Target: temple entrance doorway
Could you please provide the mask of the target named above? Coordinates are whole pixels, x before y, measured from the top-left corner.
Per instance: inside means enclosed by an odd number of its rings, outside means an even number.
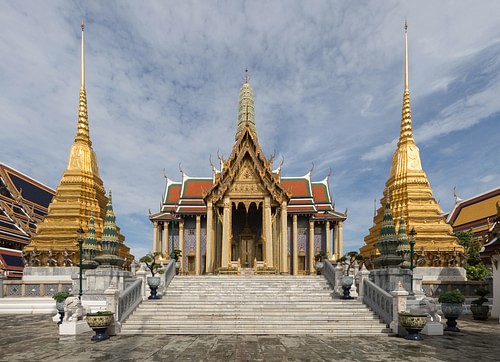
[[[239,259],[242,268],[254,268],[254,260],[263,261],[263,242],[261,237],[262,229],[262,209],[260,203],[258,208],[255,202],[250,203],[248,210],[244,203],[240,202],[237,206],[233,205],[233,253],[232,260]]]

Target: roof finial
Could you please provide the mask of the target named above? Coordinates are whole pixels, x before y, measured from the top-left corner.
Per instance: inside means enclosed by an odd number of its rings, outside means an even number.
[[[81,45],[81,88],[85,88],[85,67],[84,48],[84,20],[82,17],[81,30],[82,28]]]
[[[244,83],[248,83],[249,79],[248,70],[248,68],[245,68],[245,72]]]
[[[408,29],[407,19],[405,19],[405,79],[404,84],[405,90],[408,90],[409,88],[408,73],[408,44],[407,27]]]

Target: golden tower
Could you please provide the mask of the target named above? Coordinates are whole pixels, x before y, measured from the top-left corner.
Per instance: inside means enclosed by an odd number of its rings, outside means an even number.
[[[429,181],[421,165],[419,150],[413,137],[408,76],[408,46],[407,25],[405,22],[405,54],[404,87],[402,114],[399,139],[396,150],[393,155],[391,167],[381,201],[381,206],[374,217],[374,225],[369,229],[369,233],[364,240],[366,245],[360,249],[363,256],[372,260],[380,253],[375,244],[380,236],[384,212],[384,202],[389,195],[393,217],[399,222],[404,217],[407,231],[414,228],[416,232],[415,257],[418,261],[417,266],[433,266],[437,267],[460,266],[463,254],[463,247],[459,245],[456,237],[452,236],[452,227],[446,223],[439,206],[433,196]]]
[[[79,236],[77,230],[81,227],[87,231],[92,214],[94,220],[97,239],[101,237],[108,202],[102,180],[99,175],[97,159],[90,140],[85,81],[84,32],[84,24],[82,20],[81,53],[81,82],[79,100],[77,131],[73,144],[70,149],[67,167],[57,188],[56,193],[48,209],[48,213],[43,222],[38,225],[36,233],[24,249],[25,258],[31,266],[46,266],[49,255],[56,260],[58,266],[68,266],[78,263],[79,257],[77,240]],[[120,254],[130,256],[129,249],[123,243],[125,237],[118,232],[121,245]]]

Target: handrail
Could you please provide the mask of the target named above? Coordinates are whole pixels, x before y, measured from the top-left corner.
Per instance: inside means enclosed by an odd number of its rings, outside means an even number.
[[[117,318],[121,323],[129,316],[142,301],[142,278],[137,278],[137,279],[122,292],[121,292],[119,296],[118,307],[118,313]]]
[[[375,283],[368,279],[365,279],[363,285],[364,292],[363,297],[363,302],[371,308],[386,324],[390,324],[393,320],[393,296],[375,284]]]
[[[170,260],[165,269],[165,281],[164,288],[168,287],[168,286],[175,276],[176,274],[176,267],[175,265],[176,263],[174,259],[173,259],[171,260]]]
[[[335,286],[335,269],[328,259],[326,259],[322,262],[324,262],[324,275],[326,279],[327,279],[333,289]]]

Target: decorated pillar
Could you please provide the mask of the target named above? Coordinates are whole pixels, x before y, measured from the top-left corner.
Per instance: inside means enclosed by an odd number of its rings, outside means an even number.
[[[229,263],[229,250],[231,246],[230,244],[231,242],[230,238],[231,232],[230,228],[231,210],[231,202],[230,198],[226,196],[224,199],[223,227],[222,234],[222,243],[221,264],[222,268],[227,268]]]
[[[338,223],[338,257],[339,257],[343,256],[344,252],[343,251],[343,223],[344,222],[340,221]]]
[[[264,199],[264,207],[265,229],[266,251],[266,258],[267,264],[270,268],[274,267],[273,252],[272,238],[271,217],[271,212],[270,197],[266,196]]]
[[[281,244],[280,267],[280,272],[284,274],[288,274],[288,251],[287,218],[287,203],[283,200],[281,207]]]
[[[297,215],[293,214],[292,229],[292,254],[293,260],[292,265],[293,275],[298,275],[298,230]]]
[[[201,216],[197,214],[196,219],[196,246],[195,267],[195,274],[200,276],[201,272],[201,254],[200,256],[201,250]]]
[[[214,242],[213,235],[214,237],[213,230],[213,210],[212,201],[207,201],[207,216],[206,239],[206,265],[205,269],[208,275],[213,273],[212,267],[213,268],[213,261],[212,245]]]
[[[331,240],[330,221],[326,221],[325,224],[326,248],[326,252],[328,260],[331,260],[332,256],[331,247]]]
[[[158,249],[158,223],[159,222],[155,221],[153,223],[153,252],[161,251],[159,250]]]
[[[184,272],[184,261],[186,253],[185,254],[184,245],[184,220],[181,218],[179,222],[179,248],[182,252],[182,256],[180,259],[181,263],[180,270],[182,272]]]
[[[164,257],[168,257],[170,256],[169,249],[170,245],[169,238],[169,230],[170,222],[166,221],[167,222],[164,222],[163,232],[164,242],[164,247],[163,251]]]
[[[309,224],[309,256],[309,268],[310,274],[315,274],[314,258],[315,254],[314,245],[314,221],[310,219]]]

